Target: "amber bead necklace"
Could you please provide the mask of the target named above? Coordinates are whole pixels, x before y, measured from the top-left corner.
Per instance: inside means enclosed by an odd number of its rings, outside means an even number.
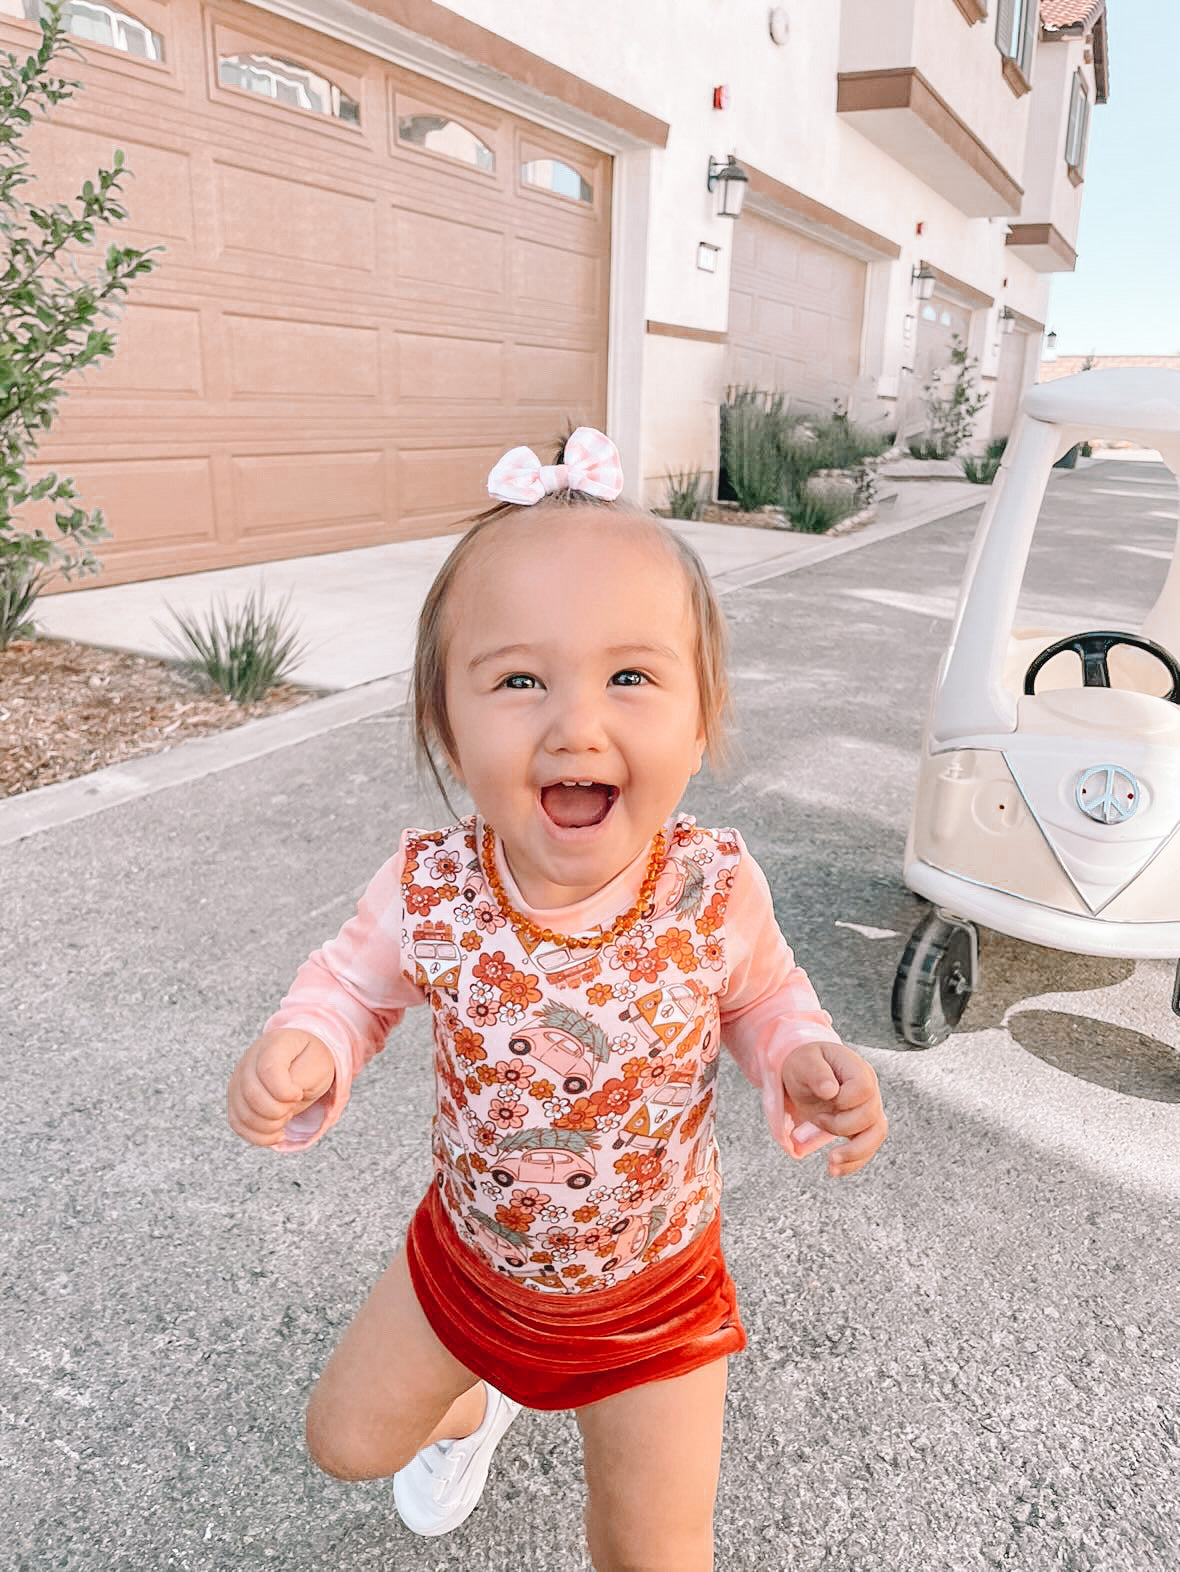
[[[598,949],[610,943],[634,924],[651,904],[665,857],[666,839],[662,830],[656,834],[645,874],[636,902],[604,931],[584,936],[569,936],[536,924],[515,909],[508,900],[495,863],[495,833],[491,826],[484,827],[481,848],[481,865],[500,912],[518,933],[536,943],[544,942],[557,944],[568,949]]]

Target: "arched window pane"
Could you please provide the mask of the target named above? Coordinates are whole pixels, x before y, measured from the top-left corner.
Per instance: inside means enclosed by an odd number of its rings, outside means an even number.
[[[61,11],[66,31],[75,37],[121,51],[140,59],[161,62],[165,59],[163,38],[148,26],[117,6],[98,3],[94,0],[67,0]],[[40,0],[24,0],[24,13],[29,21],[38,22],[45,9]]]
[[[495,172],[495,153],[473,131],[448,115],[399,96],[397,102],[397,136],[399,141],[429,152],[452,158],[488,173]]]
[[[592,205],[593,201],[593,187],[576,169],[557,159],[546,158],[524,161],[521,166],[521,178],[527,184],[573,200]]]
[[[359,105],[328,79],[300,63],[283,58],[261,53],[241,53],[218,57],[218,79],[221,85],[253,93],[286,105],[326,115],[353,124],[360,124]]]

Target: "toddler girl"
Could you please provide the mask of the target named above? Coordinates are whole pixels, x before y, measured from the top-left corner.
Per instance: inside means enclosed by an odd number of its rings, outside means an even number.
[[[282,1005],[236,1068],[229,1088],[229,1122],[247,1141],[288,1151],[311,1145],[341,1116],[354,1074],[378,1052],[408,1005],[431,1006],[437,1093],[432,1135],[434,1178],[399,1252],[342,1338],[309,1402],[308,1443],[318,1465],[344,1479],[392,1476],[402,1520],[419,1534],[445,1533],[476,1507],[495,1446],[520,1408],[574,1409],[584,1438],[589,1549],[597,1572],[710,1569],[727,1357],[746,1343],[720,1245],[714,1103],[721,1043],[759,1090],[773,1136],[797,1159],[836,1139],[828,1171],[848,1175],[867,1164],[887,1133],[874,1071],[840,1040],[776,926],[766,881],[734,829],[703,829],[677,807],[706,750],[718,755],[727,704],[723,619],[700,560],[654,517],[621,503],[617,452],[602,434],[580,427],[554,467],[514,448],[488,478],[497,505],[474,522],[440,572],[421,613],[414,679],[415,736],[424,762],[466,787],[476,812],[445,830],[408,830],[341,932],[306,961]]]

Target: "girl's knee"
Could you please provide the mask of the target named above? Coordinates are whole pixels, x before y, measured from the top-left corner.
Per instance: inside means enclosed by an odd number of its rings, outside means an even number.
[[[308,1453],[317,1467],[334,1478],[350,1481],[384,1478],[396,1472],[412,1459],[418,1448],[411,1443],[402,1444],[393,1425],[379,1433],[371,1426],[358,1424],[321,1397],[318,1388],[309,1402],[305,1424],[305,1437]]]

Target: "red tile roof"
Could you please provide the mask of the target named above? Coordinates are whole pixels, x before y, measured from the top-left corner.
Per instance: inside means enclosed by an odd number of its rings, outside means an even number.
[[[1088,30],[1105,9],[1105,0],[1040,0],[1040,16],[1043,27],[1054,30],[1080,25]]]

